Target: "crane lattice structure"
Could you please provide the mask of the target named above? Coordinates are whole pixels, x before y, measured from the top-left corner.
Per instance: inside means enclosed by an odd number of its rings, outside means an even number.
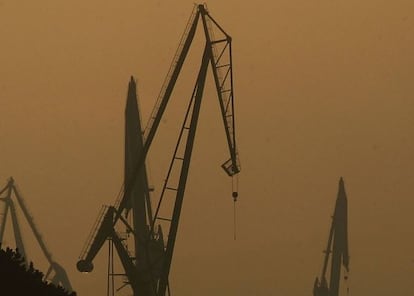
[[[343,265],[347,274],[349,271],[349,253],[348,249],[347,212],[347,198],[343,179],[341,178],[339,182],[339,188],[330,230],[324,260],[321,277],[316,279],[314,284],[313,295],[316,296],[338,296],[339,294],[341,268]],[[329,260],[331,263],[329,285],[327,279],[327,271]],[[345,280],[348,278],[348,274],[344,276]]]
[[[208,67],[211,66],[226,136],[230,157],[222,166],[228,176],[235,177],[241,171],[236,147],[233,90],[232,39],[214,19],[209,13],[205,5],[195,5],[147,125],[145,130],[142,129],[136,99],[136,84],[132,78],[129,86],[127,104],[125,115],[125,170],[123,191],[114,206],[104,207],[80,256],[77,267],[80,272],[90,272],[93,268],[93,260],[107,239],[111,240],[119,256],[127,279],[126,283],[130,285],[134,296],[161,296],[170,295],[169,276],[180,216],[186,185]],[[201,21],[205,39],[205,44],[200,67],[189,103],[157,205],[153,214],[150,202],[150,197],[145,165],[145,160],[166,108],[195,35],[197,26]],[[118,222],[124,225],[134,237],[134,254],[131,254],[121,234],[117,232],[115,226]],[[237,182],[233,182],[233,197],[235,202],[237,197]],[[165,216],[161,208],[170,206],[170,202],[164,202],[164,200],[173,201]],[[133,225],[128,224],[127,217],[132,211]]]
[[[25,218],[31,229],[45,257],[50,265],[44,277],[44,279],[51,282],[57,286],[60,285],[68,291],[72,291],[72,287],[66,272],[64,268],[54,260],[51,253],[47,248],[43,239],[35,224],[15,183],[13,178],[11,177],[5,187],[0,192],[0,200],[4,203],[4,211],[0,215],[2,215],[0,222],[0,244],[3,240],[8,214],[10,212],[16,247],[25,259],[28,265],[26,247],[23,240],[23,237],[16,209],[16,205],[13,196],[17,201],[17,203],[23,213]],[[2,195],[6,195],[3,198]]]

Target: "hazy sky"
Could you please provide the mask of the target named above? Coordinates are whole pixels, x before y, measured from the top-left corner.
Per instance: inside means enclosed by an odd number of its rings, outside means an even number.
[[[233,38],[234,74],[238,142],[242,166],[237,207],[237,241],[233,240],[233,209],[230,180],[219,167],[227,157],[223,128],[210,74],[201,114],[170,278],[174,295],[311,295],[314,278],[320,273],[339,177],[344,177],[349,203],[350,295],[400,295],[414,292],[414,232],[413,228],[414,140],[414,2],[410,0],[222,1],[208,1],[209,11]],[[0,5],[0,184],[5,184],[9,175],[14,177],[52,254],[65,268],[79,296],[106,296],[106,246],[97,256],[93,273],[87,275],[77,272],[75,264],[101,206],[114,202],[123,179],[123,115],[129,77],[133,74],[137,78],[141,110],[145,120],[152,108],[193,6],[193,1],[63,1],[49,0],[31,1],[1,0]],[[173,151],[168,144],[178,136],[175,127],[183,118],[180,107],[188,101],[201,58],[202,35],[197,39],[173,97],[173,102],[163,122],[149,159],[151,182],[156,188],[160,187]],[[34,247],[34,240],[28,233],[26,241]]]

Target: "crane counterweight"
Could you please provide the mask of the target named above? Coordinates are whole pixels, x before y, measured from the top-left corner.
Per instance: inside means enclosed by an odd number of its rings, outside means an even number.
[[[83,259],[78,261],[76,266],[77,266],[78,271],[85,273],[88,273],[92,271],[94,267],[93,263],[89,261]]]

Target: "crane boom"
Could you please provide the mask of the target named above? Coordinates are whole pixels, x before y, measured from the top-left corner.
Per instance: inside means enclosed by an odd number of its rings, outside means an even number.
[[[134,170],[129,179],[125,180],[123,197],[118,208],[119,215],[116,216],[115,221],[119,218],[120,212],[121,214],[128,202],[129,191],[132,190],[134,182],[134,176],[138,174],[140,168],[144,165],[146,157],[155,135],[162,117],[169,101],[178,77],[187,55],[196,31],[199,15],[198,11],[193,10],[185,31],[183,35],[167,76],[159,95],[154,108],[152,112],[146,128],[144,132],[144,144],[141,155],[139,157]]]
[[[150,144],[155,135],[157,129],[172,93],[177,80],[195,35],[199,16],[199,13],[195,5],[188,21],[169,69],[162,86],[149,120],[144,131],[144,137],[148,147]]]
[[[164,262],[157,295],[162,296],[166,294],[173,253],[184,195],[194,141],[207,72],[208,65],[211,65],[223,120],[230,153],[230,160],[226,162],[222,165],[228,175],[233,176],[240,172],[240,167],[238,162],[234,128],[235,123],[234,118],[233,87],[231,49],[231,38],[217,23],[208,13],[204,5],[197,5],[198,12],[201,16],[206,41],[203,54],[200,68],[191,99],[177,143],[167,175],[155,215],[154,221],[152,225],[152,230],[157,219],[170,222],[170,226],[165,254]],[[171,191],[175,192],[175,200],[172,214],[170,218],[160,217],[159,212],[166,191]],[[169,181],[171,172],[174,166],[178,166],[180,175],[177,187],[170,185]],[[213,32],[213,23],[226,38],[215,39]],[[184,156],[178,155],[179,146],[185,146]],[[216,45],[224,43],[219,54],[216,54]],[[226,69],[224,77],[220,72],[221,69]],[[225,62],[224,53],[227,52],[227,62]],[[186,135],[186,140],[184,145],[184,132]],[[181,162],[181,166],[176,164]]]
[[[230,159],[222,165],[223,168],[230,177],[240,172],[240,166],[238,160],[236,145],[235,126],[234,107],[233,94],[234,96],[233,79],[232,52],[231,44],[232,39],[214,19],[208,12],[203,5],[199,5],[199,9],[202,17],[205,36],[208,46],[210,60],[222,117],[230,155]],[[213,32],[213,24],[224,37],[222,38],[216,39]]]
[[[188,136],[183,159],[178,187],[176,190],[177,191],[168,238],[167,245],[165,252],[165,258],[161,276],[158,295],[165,295],[172,258],[178,227],[179,219],[181,211],[188,174],[195,136],[199,115],[201,105],[201,101],[204,89],[207,69],[210,58],[210,53],[206,45],[204,52],[201,65],[193,95],[194,103],[190,125],[188,128]]]
[[[89,272],[93,270],[93,261],[99,251],[107,239],[110,235],[112,231],[113,225],[113,218],[112,214],[109,210],[109,206],[103,206],[99,214],[95,224],[90,235],[89,234],[88,240],[83,249],[79,258],[77,265],[78,270],[82,272]]]

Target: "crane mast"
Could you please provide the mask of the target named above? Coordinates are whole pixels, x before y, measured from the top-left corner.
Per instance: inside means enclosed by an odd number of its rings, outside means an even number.
[[[241,171],[236,147],[233,90],[233,75],[231,45],[232,39],[210,15],[204,5],[195,5],[183,34],[145,130],[141,130],[138,108],[136,101],[135,87],[131,79],[128,94],[126,117],[134,118],[132,123],[126,119],[125,162],[125,176],[123,190],[114,206],[104,208],[101,213],[77,264],[79,271],[88,272],[93,269],[92,261],[108,237],[113,241],[135,296],[161,296],[170,295],[168,278],[169,276],[188,175],[208,68],[210,65],[212,70],[226,136],[230,158],[221,165],[227,175],[234,177]],[[178,138],[157,205],[153,214],[150,204],[148,184],[145,167],[145,159],[167,106],[195,35],[200,19],[204,28],[205,44],[198,74]],[[115,230],[115,224],[120,220],[133,233],[135,240],[135,253],[133,257],[126,252],[126,247]],[[173,206],[166,216],[161,209],[167,206],[163,203],[166,195],[172,195]],[[133,212],[133,226],[129,225],[125,218],[131,208]],[[237,190],[233,188],[233,198],[237,198]],[[179,175],[178,181],[171,176],[174,174]],[[165,242],[163,233],[166,228],[167,234]],[[215,32],[222,36],[216,39]]]
[[[313,295],[316,296],[338,296],[339,294],[341,268],[343,265],[347,273],[349,270],[348,234],[347,229],[347,198],[343,179],[341,178],[339,182],[339,186],[338,193],[328,239],[327,247],[326,247],[323,267],[321,277],[316,279],[314,284]],[[329,260],[331,261],[329,286],[326,277]]]
[[[157,270],[156,265],[149,266],[149,257],[154,261],[162,260],[163,246],[163,236],[156,231],[150,238],[149,225],[153,217],[150,199],[150,191],[145,164],[138,171],[136,167],[144,148],[140,116],[138,108],[136,90],[136,82],[132,76],[128,86],[127,100],[125,111],[125,133],[124,180],[124,186],[130,186],[128,191],[121,195],[122,199],[115,202],[115,206],[104,206],[101,211],[86,244],[80,256],[77,265],[78,270],[82,272],[89,272],[93,270],[93,260],[105,242],[109,240],[114,244],[127,278],[127,282],[131,287],[135,295],[153,295],[154,281],[152,275],[156,277]],[[116,229],[116,225],[119,220],[133,236],[134,246],[132,255],[129,250],[126,241]],[[127,221],[132,215],[132,225]]]

